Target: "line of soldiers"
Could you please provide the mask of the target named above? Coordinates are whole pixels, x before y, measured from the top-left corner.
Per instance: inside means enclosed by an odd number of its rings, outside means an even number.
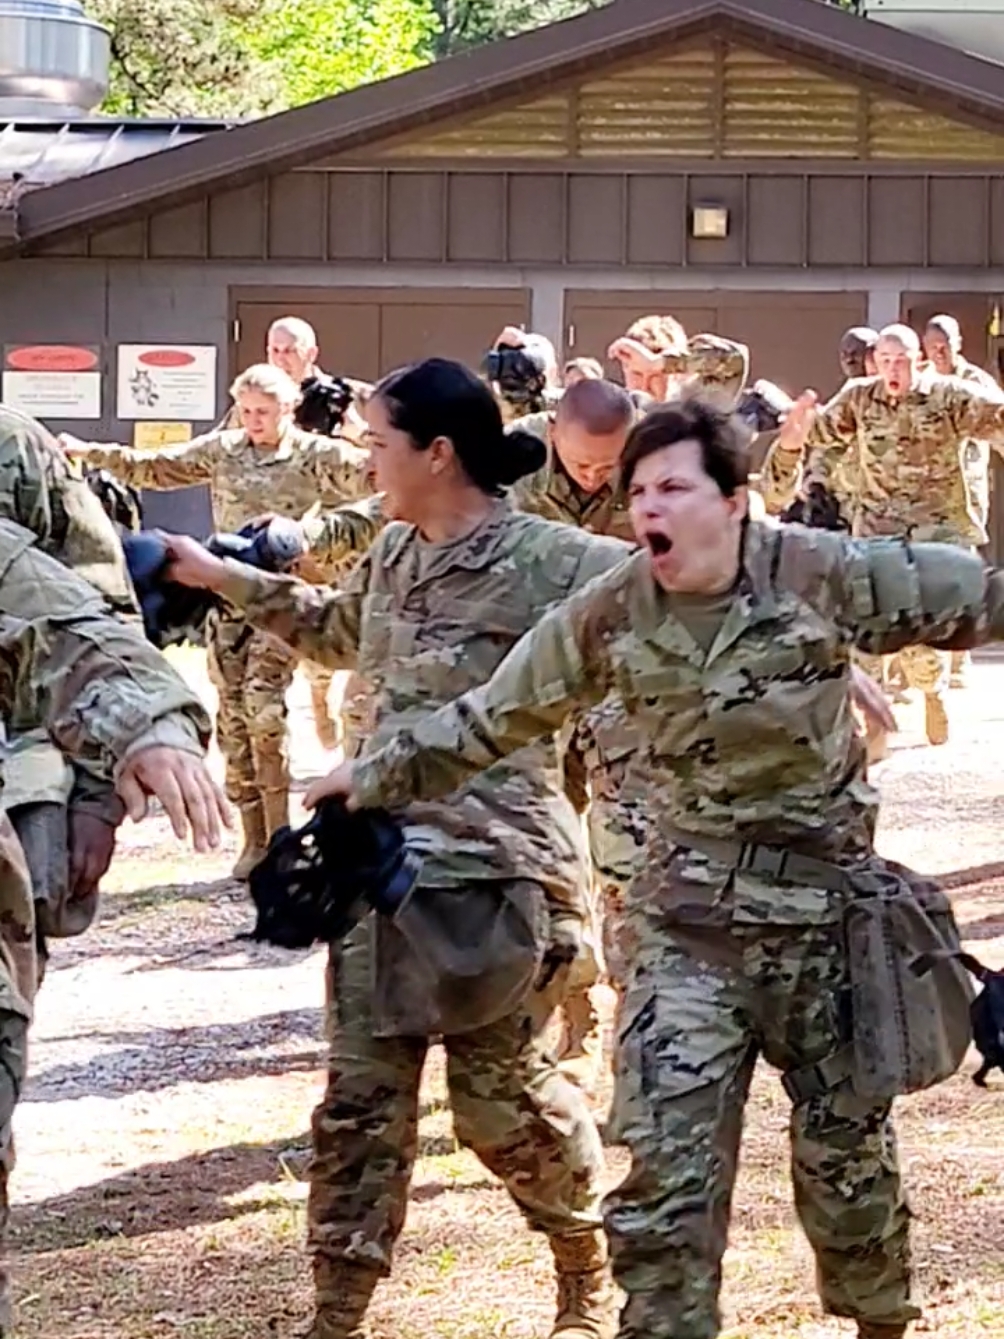
[[[263,513],[304,515],[319,576],[368,553],[342,586],[358,590],[370,580],[375,540],[390,588],[365,586],[364,625],[345,635],[360,651],[341,659],[283,623],[257,627],[242,614],[238,587],[227,587],[234,612],[219,618],[209,638],[229,796],[239,805],[246,835],[241,867],[255,863],[272,831],[289,816],[284,695],[298,655],[360,670],[370,721],[376,684],[402,674],[390,700],[435,705],[489,674],[505,647],[567,590],[579,563],[556,548],[542,549],[542,605],[510,615],[512,577],[488,529],[469,542],[386,547],[394,491],[414,493],[413,448],[396,440],[418,443],[423,470],[454,470],[448,443],[463,438],[478,411],[475,392],[452,384],[381,383],[378,405],[366,405],[370,457],[348,438],[304,434],[294,426],[298,386],[273,362],[244,372],[232,388],[241,424],[155,455],[74,443],[74,453],[140,487],[174,487],[208,481],[217,529],[235,529]],[[448,496],[451,522],[464,521],[461,502],[480,510],[483,496],[505,489],[509,498],[498,519],[522,512],[561,522],[560,532],[607,535],[618,558],[638,537],[616,477],[626,443],[643,412],[697,383],[711,403],[731,409],[748,378],[749,354],[743,345],[711,335],[689,336],[673,318],[652,316],[637,322],[607,353],[622,365],[627,391],[602,380],[588,364],[572,367],[560,395],[551,351],[533,405],[521,395],[505,441],[510,463],[481,477],[464,461],[468,487]],[[619,987],[641,950],[623,909],[649,832],[653,781],[641,764],[649,743],[616,690],[567,721],[561,739],[561,792],[586,810],[592,866],[598,885],[591,910],[582,901],[589,877],[576,855],[575,831],[545,824],[547,836],[528,843],[535,859],[508,869],[517,882],[531,869],[548,885],[547,950],[566,949],[559,989],[535,1005],[566,1003],[566,1052],[584,1054],[597,1025],[588,991],[599,970],[599,945],[587,941],[602,904],[607,967]],[[385,1268],[402,1218],[407,1176],[387,1201],[377,1189],[384,1226],[360,1238],[359,1220],[373,1217],[363,1184],[350,1205],[344,1199],[345,1069],[333,1052],[329,1090],[316,1115],[310,1227],[318,1281],[317,1339],[348,1337],[344,1289],[345,1241],[362,1241],[362,1258]],[[595,1219],[563,1200],[561,1231],[549,1207],[529,1204],[521,1187],[526,1162],[539,1156],[520,1137],[503,1157],[480,1130],[496,1107],[471,1109],[467,1140],[506,1181],[534,1224],[552,1236],[562,1298],[556,1330],[567,1339],[604,1339],[613,1332],[603,1242],[595,1235]],[[406,992],[397,1022],[377,1019],[378,1033],[393,1036],[403,1017],[410,1037],[421,1018],[422,975],[393,941],[359,946],[350,968],[345,952],[333,950],[328,968],[329,1030],[334,1046],[350,1015],[365,1020],[360,982],[369,980],[373,952],[384,965],[378,978]],[[497,847],[467,828],[460,810],[418,827],[423,850],[443,854],[445,888],[500,878]],[[783,422],[762,475],[765,499],[774,509],[793,495],[812,397],[802,397]],[[486,591],[465,599],[462,579],[443,607],[431,592],[465,574],[484,573],[495,593],[490,630],[481,627]],[[506,847],[525,826],[525,795],[518,787],[499,826]],[[481,1031],[455,1014],[424,1022],[423,1036]],[[507,330],[498,344],[528,351],[540,372],[541,340]],[[578,1114],[572,1120],[580,1169],[596,1163]],[[452,438],[434,428],[452,394],[462,404]],[[720,624],[691,623],[678,611],[697,654]],[[495,1077],[501,1055],[490,1050],[478,1060],[476,1089]],[[408,1130],[388,1127],[386,1145],[401,1148]],[[532,921],[533,893],[512,894]],[[884,331],[874,353],[881,372],[884,347],[894,336]],[[488,808],[505,800],[506,784],[497,781]],[[564,1155],[555,1154],[554,1175],[569,1175]],[[360,1083],[376,1082],[376,1071],[364,1067]],[[518,1059],[500,1040],[508,1066]],[[481,419],[488,444],[493,425]],[[465,660],[444,654],[452,644]]]

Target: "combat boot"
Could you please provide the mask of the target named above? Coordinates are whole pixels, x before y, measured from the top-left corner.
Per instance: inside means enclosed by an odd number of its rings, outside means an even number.
[[[247,805],[241,805],[239,811],[244,840],[244,845],[232,872],[234,878],[242,881],[247,879],[253,869],[265,855],[267,847],[267,838],[264,811],[260,803],[254,802]]]
[[[619,1326],[620,1304],[610,1269],[606,1236],[600,1229],[589,1232],[550,1237],[550,1243],[557,1270],[558,1295],[557,1314],[549,1339],[615,1339]]]
[[[907,1332],[907,1323],[903,1322],[884,1323],[878,1322],[858,1321],[858,1339],[905,1339]]]
[[[312,1322],[301,1339],[363,1339],[362,1323],[370,1302],[382,1275],[380,1269],[367,1263],[316,1256],[313,1263],[316,1298],[316,1311]]]
[[[944,745],[948,742],[949,732],[949,720],[944,700],[940,694],[925,694],[925,730],[929,743],[934,746]]]

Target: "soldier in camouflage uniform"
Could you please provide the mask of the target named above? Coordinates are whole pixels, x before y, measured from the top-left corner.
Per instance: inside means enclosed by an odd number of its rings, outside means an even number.
[[[312,378],[325,376],[318,365],[319,351],[317,336],[312,326],[300,317],[284,316],[274,321],[268,329],[265,354],[268,363],[286,373],[301,390]],[[343,718],[342,722],[332,712],[330,699],[334,675],[311,661],[304,661],[303,671],[309,687],[315,724],[319,740],[325,749],[336,750],[342,741]],[[339,436],[360,444],[365,429],[362,408],[369,385],[346,378],[355,393],[355,399],[339,426]],[[217,431],[242,428],[239,407],[235,401],[217,427]],[[294,412],[296,426],[301,426],[299,404]]]
[[[259,515],[273,513],[299,517],[317,501],[331,507],[368,494],[367,453],[346,440],[307,435],[293,425],[292,416],[297,390],[286,374],[267,364],[249,368],[235,382],[231,391],[240,408],[245,428],[212,433],[154,454],[119,446],[79,445],[87,465],[105,467],[136,488],[173,489],[206,482],[211,490],[214,529],[233,533]],[[243,879],[260,859],[273,832],[289,821],[289,774],[286,741],[286,692],[295,671],[295,657],[273,639],[255,633],[239,618],[229,615],[214,620],[208,640],[209,674],[219,694],[217,734],[226,762],[227,795],[240,811],[245,843],[233,874]]]
[[[607,982],[620,993],[625,979],[623,947],[623,896],[644,841],[643,793],[622,796],[624,776],[637,747],[632,731],[615,697],[565,731],[563,758],[568,792],[579,811],[586,811],[592,870],[591,934],[573,974],[565,1004],[561,1056],[588,1085],[594,1076],[586,1068],[602,1057],[598,1015],[590,994],[605,965]],[[586,530],[634,542],[625,500],[617,488],[616,467],[636,414],[628,394],[610,382],[590,380],[568,388],[553,414],[528,416],[515,422],[544,440],[548,453],[544,467],[515,484],[510,497],[518,508]],[[595,941],[602,938],[602,963]]]
[[[48,956],[45,930],[61,935],[81,933],[92,922],[97,906],[97,886],[112,857],[116,830],[124,815],[123,804],[105,775],[95,775],[85,760],[67,761],[54,745],[47,730],[29,714],[9,719],[3,794],[4,808],[19,829],[32,832],[34,894],[39,903],[38,953],[39,985]],[[0,517],[16,522],[35,534],[40,548],[73,569],[103,594],[112,609],[129,616],[138,612],[118,534],[90,487],[42,424],[4,405],[0,405]],[[70,852],[50,849],[64,823],[69,837]]]
[[[393,1245],[403,1225],[416,1148],[419,1084],[431,1038],[443,1036],[456,1136],[503,1180],[531,1228],[547,1234],[560,1283],[554,1335],[564,1339],[611,1339],[617,1318],[598,1210],[603,1161],[599,1138],[581,1093],[555,1068],[542,1039],[582,936],[585,865],[581,827],[563,789],[554,740],[547,740],[497,768],[446,805],[416,806],[404,815],[410,845],[425,858],[411,928],[372,917],[333,951],[335,996],[328,1088],[313,1120],[314,1153],[307,1213],[318,1296],[312,1339],[355,1339],[375,1283],[390,1268]],[[191,541],[176,541],[174,578],[219,590],[258,627],[337,668],[357,663],[378,692],[378,727],[362,756],[399,728],[487,676],[545,609],[575,587],[624,560],[629,546],[514,511],[501,491],[542,459],[541,443],[523,432],[503,437],[501,413],[487,386],[458,364],[433,359],[385,379],[368,405],[373,467],[389,523],[341,591],[324,590],[217,561]]]
[[[815,1253],[824,1310],[857,1321],[859,1339],[900,1339],[919,1313],[910,1296],[909,1214],[898,1171],[890,1102],[866,1097],[825,1063],[846,1047],[849,962],[843,921],[848,897],[861,880],[890,871],[872,851],[878,798],[864,778],[864,754],[850,711],[851,648],[1004,638],[1004,572],[986,579],[978,558],[959,547],[885,539],[863,542],[842,534],[745,518],[746,456],[734,425],[707,403],[666,404],[634,429],[621,464],[641,551],[544,616],[482,687],[404,727],[372,752],[310,788],[308,804],[337,793],[364,807],[432,803],[560,727],[569,714],[602,700],[615,684],[647,739],[661,807],[629,905],[637,946],[620,1039],[617,1104],[633,1163],[626,1179],[607,1199],[605,1214],[618,1281],[628,1294],[619,1339],[714,1339],[720,1328],[718,1297],[746,1098],[758,1054],[783,1073],[792,1102],[792,1166],[797,1211]]]
[[[879,333],[871,327],[850,327],[842,336],[838,346],[838,354],[841,370],[846,381],[876,375],[874,355]]]
[[[94,586],[40,550],[33,532],[0,518],[0,713],[6,725],[27,702],[44,722],[60,752],[70,756],[110,791],[116,784],[134,819],[142,814],[145,793],[157,796],[169,811],[177,834],[183,836],[189,823],[197,850],[218,845],[223,804],[202,763],[211,723],[195,695],[137,629],[111,613]],[[26,1074],[27,1036],[38,979],[33,888],[18,840],[5,813],[0,816],[0,1316],[0,1339],[12,1335],[6,1241],[9,1213],[8,1180],[14,1161],[11,1120]],[[33,427],[4,411],[4,428],[22,439],[26,469],[33,455]],[[62,538],[79,533],[71,520]]]
[[[853,494],[852,533],[865,537],[898,535],[911,540],[947,541],[970,549],[988,542],[962,454],[969,439],[984,440],[1004,452],[1004,393],[919,369],[920,341],[908,327],[892,326],[882,332],[875,352],[879,376],[849,383],[817,413],[811,391],[803,396],[786,420],[760,478],[769,505],[784,506],[794,497],[800,478],[804,485],[817,481],[839,493],[847,489]],[[931,744],[942,744],[948,739],[948,718],[944,698],[950,657],[920,644],[906,649],[898,657],[906,681],[924,694],[926,731]],[[881,663],[873,657],[870,670],[880,678]],[[873,740],[873,756],[881,756],[881,748]]]
[[[620,362],[628,390],[649,394],[657,401],[663,401],[681,389],[699,386],[704,393],[713,395],[731,408],[745,386],[749,373],[749,349],[743,344],[712,334],[699,334],[688,337],[683,327],[673,316],[651,316],[640,318],[608,349],[608,357]]]
[[[949,315],[936,315],[928,322],[923,339],[924,352],[931,367],[940,375],[953,376],[993,392],[998,389],[998,384],[992,375],[963,356],[961,329],[957,320]],[[972,501],[984,531],[988,531],[990,501],[990,447],[986,442],[970,439],[965,444],[964,461],[969,477]],[[949,687],[964,688],[968,657],[962,652],[952,652]]]

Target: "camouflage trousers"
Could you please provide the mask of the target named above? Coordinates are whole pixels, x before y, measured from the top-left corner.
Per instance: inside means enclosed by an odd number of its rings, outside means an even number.
[[[618,1339],[714,1339],[720,1331],[719,1294],[746,1099],[758,1055],[782,1071],[820,1061],[846,1038],[847,971],[839,925],[677,930],[666,925],[655,911],[631,907],[641,946],[623,1011],[617,1063],[616,1122],[633,1160],[628,1176],[606,1200],[605,1215],[616,1279],[628,1295]],[[828,1092],[794,1108],[790,1120],[791,1162],[796,1210],[816,1257],[818,1286],[825,1311],[837,1316],[888,1323],[906,1322],[920,1314],[910,1302],[909,1212],[902,1192],[889,1107]]]
[[[344,944],[331,949],[332,1002],[327,1087],[312,1120],[314,1152],[309,1174],[308,1243],[315,1256],[333,1262],[367,1262],[384,1272],[390,1269],[394,1244],[403,1226],[418,1143],[419,1089],[430,1040],[420,1037],[374,1037],[371,936],[365,923]],[[543,1033],[565,987],[557,978],[546,991],[532,994],[517,1013],[471,1033],[442,1039],[447,1058],[447,1082],[456,1139],[475,1153],[487,1169],[501,1179],[531,1228],[555,1236],[594,1231],[600,1222],[600,1181],[605,1167],[599,1135],[581,1093],[557,1069],[543,1042]]]
[[[286,692],[294,676],[297,659],[291,651],[275,639],[254,631],[245,623],[222,619],[211,628],[207,643],[209,676],[220,697],[216,726],[218,743],[225,760],[225,790],[230,801],[242,809],[268,801],[269,797],[289,794]]]
[[[624,992],[635,950],[626,911],[628,889],[646,846],[648,826],[640,799],[627,796],[624,783],[629,759],[612,763],[590,775],[592,797],[587,819],[590,854],[598,904],[606,982],[620,994]]]
[[[906,688],[915,688],[926,696],[940,696],[948,688],[951,655],[926,646],[909,646],[896,653],[895,662]],[[876,682],[884,685],[883,658],[858,652],[855,656],[857,664]]]

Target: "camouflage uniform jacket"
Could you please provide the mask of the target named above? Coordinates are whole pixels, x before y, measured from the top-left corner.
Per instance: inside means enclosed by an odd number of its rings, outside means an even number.
[[[17,523],[34,533],[40,547],[92,584],[119,611],[132,615],[138,610],[117,531],[77,466],[73,464],[42,424],[8,407],[0,404],[0,517]],[[8,722],[11,732],[8,756],[6,806],[43,802],[64,803],[72,790],[74,807],[85,808],[115,826],[125,813],[113,788],[81,764],[71,766],[52,745],[30,706],[25,716]]]
[[[750,361],[748,346],[713,334],[699,334],[689,338],[687,352],[663,355],[665,371],[671,375],[681,375],[687,379],[688,387],[696,385],[702,390],[730,405],[734,404],[744,388],[748,378]]]
[[[971,501],[975,508],[980,525],[987,533],[990,499],[990,447],[987,442],[969,438],[964,447],[963,460],[970,490]],[[963,357],[958,356],[952,375],[992,394],[999,394],[998,383],[991,374]]]
[[[869,857],[878,797],[865,780],[863,747],[856,733],[849,698],[851,651],[892,652],[908,644],[953,639],[961,647],[1004,636],[1004,573],[986,574],[978,557],[952,546],[879,539],[871,542],[767,520],[748,524],[739,582],[715,641],[705,655],[672,612],[672,599],[654,582],[647,554],[639,553],[544,616],[485,684],[405,729],[355,766],[355,791],[363,805],[396,805],[445,795],[512,751],[556,730],[569,712],[588,707],[616,687],[648,737],[647,760],[656,780],[659,812],[635,892],[667,902],[667,886],[680,882],[678,916],[709,920],[801,924],[838,916],[837,898],[821,889],[782,884],[721,865],[673,840],[671,829],[712,839],[769,843],[842,864]]]
[[[253,446],[243,430],[215,432],[158,452],[146,452],[123,446],[88,444],[85,459],[87,466],[107,468],[135,488],[168,490],[206,483],[211,490],[214,530],[233,534],[256,516],[269,512],[299,517],[318,501],[331,508],[368,494],[366,479],[368,453],[347,440],[310,435],[290,425],[275,449]]]
[[[139,628],[111,613],[95,588],[40,550],[34,534],[6,520],[0,520],[0,712],[5,723],[20,713],[28,702],[34,705],[58,747],[113,783],[116,769],[135,752],[154,745],[169,745],[203,756],[211,734],[210,720],[198,699],[159,652],[149,645]],[[15,870],[20,852],[7,818],[1,818],[0,843],[3,854],[14,851],[6,872],[0,864],[0,948],[10,980],[0,975],[0,1007],[26,1014],[36,986],[34,912],[23,868]]]
[[[340,591],[307,586],[292,579],[256,574],[237,564],[224,592],[253,626],[284,640],[303,655],[335,669],[357,668],[377,694],[377,727],[364,752],[435,707],[489,677],[502,658],[544,611],[585,581],[624,559],[627,546],[514,512],[501,500],[484,523],[462,540],[439,546],[424,545],[411,525],[389,523]],[[409,838],[425,857],[423,882],[431,886],[461,888],[477,880],[529,879],[546,885],[553,900],[578,908],[583,855],[581,831],[560,786],[554,743],[550,739],[501,764],[450,802],[414,806],[407,812]]]
[[[854,533],[862,536],[899,535],[979,546],[987,541],[962,458],[967,439],[985,440],[1004,452],[1004,394],[925,371],[907,396],[892,401],[879,377],[850,380],[818,414],[809,435],[804,470],[801,452],[788,451],[778,440],[761,474],[761,488],[770,511],[779,510],[795,498],[800,473],[805,484],[819,481],[840,495],[850,492],[856,499],[852,520]]]

